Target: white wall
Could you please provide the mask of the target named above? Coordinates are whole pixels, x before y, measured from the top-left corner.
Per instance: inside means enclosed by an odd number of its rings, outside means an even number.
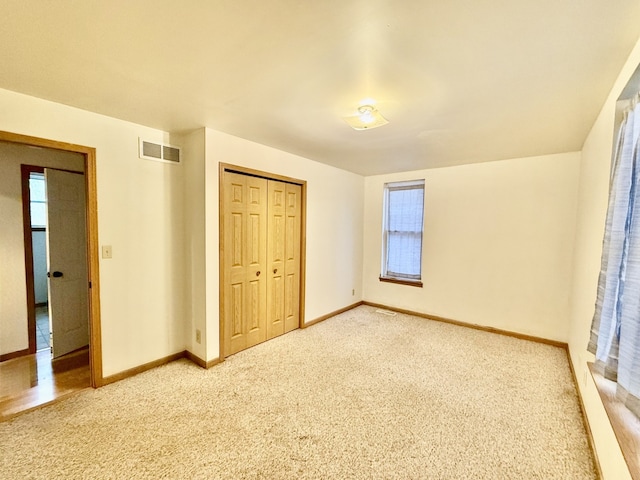
[[[0,239],[0,355],[28,349],[28,330],[23,220],[20,164],[40,166],[63,168],[70,170],[83,171],[83,157],[77,154],[45,149],[37,149],[12,144],[0,143],[0,216],[1,220]]]
[[[604,479],[622,480],[631,478],[590,375],[587,370],[587,361],[593,361],[593,356],[586,351],[595,302],[608,197],[609,177],[614,132],[615,106],[617,99],[640,62],[640,42],[638,42],[621,72],[592,129],[583,147],[581,169],[575,246],[569,346],[580,389],[594,435],[597,452],[603,471]]]
[[[185,301],[184,297],[183,166],[138,159],[138,136],[158,142],[172,143],[168,134],[157,130],[0,89],[0,130],[88,146],[97,148],[98,225],[99,243],[113,246],[113,259],[100,261],[103,367],[104,375],[108,376],[183,350],[185,345],[184,332]],[[2,298],[7,294],[5,288],[0,288]],[[7,336],[3,327],[0,338]],[[11,258],[20,257],[12,253]]]
[[[570,280],[580,153],[569,153],[369,177],[365,179],[364,280],[364,299],[386,305],[439,316],[473,324],[483,325],[560,341],[568,340],[568,315]],[[411,180],[425,178],[425,211],[422,267],[424,288],[379,282],[380,269],[383,196],[383,184],[390,181]]]
[[[362,269],[363,195],[363,177],[348,172],[242,139],[206,129],[206,297],[207,361],[219,357],[219,244],[218,201],[219,179],[218,166],[220,162],[246,167],[307,181],[306,279],[305,318],[307,322],[361,300]]]

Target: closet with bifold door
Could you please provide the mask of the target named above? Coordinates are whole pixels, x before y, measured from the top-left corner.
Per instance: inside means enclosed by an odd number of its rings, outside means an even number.
[[[301,258],[303,189],[304,183],[270,178],[265,174],[247,173],[222,167],[221,244],[221,314],[224,357],[300,327],[301,276],[302,266]]]

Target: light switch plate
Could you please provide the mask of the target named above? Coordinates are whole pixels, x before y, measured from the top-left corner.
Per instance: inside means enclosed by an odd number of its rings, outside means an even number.
[[[102,246],[102,258],[105,259],[111,259],[112,257],[112,246],[108,245],[104,245],[106,246]]]

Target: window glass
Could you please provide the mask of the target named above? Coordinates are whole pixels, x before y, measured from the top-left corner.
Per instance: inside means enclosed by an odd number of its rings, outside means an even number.
[[[31,205],[31,223],[32,227],[45,227],[47,221],[46,208],[46,204],[42,203],[32,202]]]
[[[29,178],[30,200],[31,226],[39,228],[45,227],[47,222],[46,201],[45,182],[44,175],[36,173],[31,173]]]
[[[383,239],[383,260],[382,277],[410,280],[421,280],[421,264],[424,196],[424,179],[410,182],[398,182],[385,184],[385,207]]]
[[[41,174],[37,174],[31,173],[29,181],[30,195],[30,200],[33,202],[46,202],[45,185],[44,176]]]

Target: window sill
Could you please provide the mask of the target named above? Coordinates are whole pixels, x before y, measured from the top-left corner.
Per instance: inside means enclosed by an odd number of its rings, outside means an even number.
[[[624,406],[616,397],[616,387],[614,382],[607,379],[595,371],[593,363],[589,363],[588,366],[610,422],[628,467],[633,480],[640,480],[640,457],[637,453],[640,452],[640,419]]]
[[[423,284],[422,281],[418,280],[411,280],[394,278],[390,277],[386,277],[380,276],[378,281],[385,282],[399,284],[417,287],[423,288]]]

